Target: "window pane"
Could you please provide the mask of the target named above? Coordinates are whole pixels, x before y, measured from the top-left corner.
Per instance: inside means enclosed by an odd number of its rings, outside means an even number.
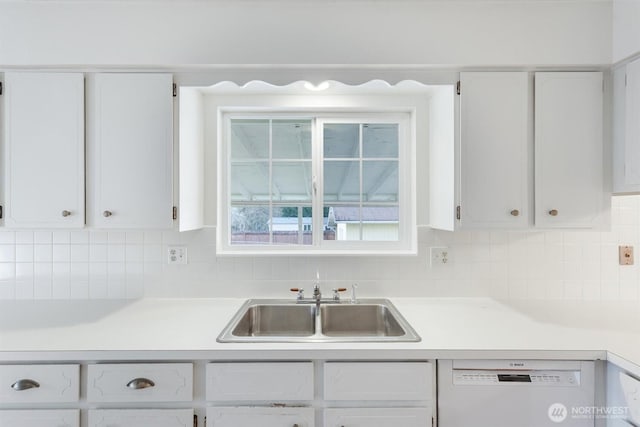
[[[252,201],[269,200],[269,166],[268,162],[256,162],[254,163],[233,163],[231,166],[231,201]]]
[[[289,206],[285,207],[273,207],[273,217],[270,223],[272,231],[272,240],[274,244],[297,244],[308,245],[312,244],[312,209],[310,206],[306,207],[296,206]]]
[[[360,201],[360,161],[325,161],[323,174],[324,176],[324,201]]]
[[[382,157],[389,158],[398,158],[398,124],[363,124],[363,157],[368,158],[378,158]]]
[[[231,158],[235,159],[256,158],[265,159],[269,157],[269,120],[265,119],[231,119]]]
[[[325,209],[328,213],[325,219],[326,224],[323,240],[357,241],[359,240],[368,241],[397,241],[399,237],[399,210],[397,206],[325,206]]]
[[[398,241],[399,237],[399,210],[397,206],[363,206],[362,211],[362,240],[369,241]]]
[[[354,206],[325,206],[325,210],[327,214],[325,230],[323,240],[334,240],[347,241],[360,240],[360,207],[356,205]]]
[[[363,201],[371,201],[398,202],[398,161],[363,161]]]
[[[272,189],[274,201],[311,201],[311,162],[274,162],[272,166]]]
[[[269,234],[269,220],[270,218],[268,206],[239,206],[231,206],[231,244],[245,244],[268,243],[270,239]]]
[[[272,147],[274,159],[311,159],[311,120],[273,120],[272,127]]]
[[[324,158],[359,158],[359,124],[325,124],[323,129],[324,135]]]

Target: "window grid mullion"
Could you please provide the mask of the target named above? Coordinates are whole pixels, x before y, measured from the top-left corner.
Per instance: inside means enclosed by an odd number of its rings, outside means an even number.
[[[363,179],[363,125],[361,122],[359,125],[359,168],[360,166],[359,175],[359,240],[362,241],[363,239],[363,223],[362,219],[363,211],[363,186],[364,188]]]
[[[274,225],[273,218],[274,220],[273,211],[273,158],[272,147],[273,143],[272,139],[273,133],[272,131],[273,127],[273,119],[269,119],[269,178],[269,190],[268,188],[269,196],[269,221],[271,225],[269,228],[269,244],[273,244],[273,231]]]

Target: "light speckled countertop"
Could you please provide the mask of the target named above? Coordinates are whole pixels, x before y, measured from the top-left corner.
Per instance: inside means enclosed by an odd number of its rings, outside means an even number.
[[[487,298],[391,298],[394,304],[422,338],[418,343],[218,343],[215,339],[245,299],[196,298],[190,299],[145,299],[129,301],[13,301],[0,303],[0,361],[158,359],[215,359],[334,358],[338,357],[428,359],[449,358],[609,359],[629,370],[640,370],[640,307],[636,304],[552,301],[498,301]]]

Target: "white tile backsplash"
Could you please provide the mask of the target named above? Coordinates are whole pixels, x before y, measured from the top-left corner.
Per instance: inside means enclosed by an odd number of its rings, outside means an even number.
[[[515,232],[481,231],[442,232],[423,228],[419,230],[419,254],[415,257],[319,257],[307,256],[285,257],[215,257],[215,228],[183,233],[164,231],[0,231],[0,299],[86,299],[160,297],[289,297],[289,287],[305,287],[309,292],[317,270],[326,293],[333,287],[359,283],[359,294],[365,296],[482,296],[507,299],[640,300],[640,195],[613,198],[612,230],[602,232],[578,231]],[[188,265],[167,265],[167,245],[182,245],[188,248]],[[635,266],[618,266],[618,245],[635,245]],[[435,246],[449,247],[449,262],[445,265],[431,265],[429,248]]]

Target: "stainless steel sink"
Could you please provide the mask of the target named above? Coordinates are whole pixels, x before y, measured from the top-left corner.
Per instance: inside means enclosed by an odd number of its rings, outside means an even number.
[[[388,306],[380,304],[367,304],[345,305],[329,305],[321,306],[321,324],[323,334],[330,337],[342,337],[346,336],[363,337],[400,337],[406,335],[405,331],[396,318],[391,312]]]
[[[317,304],[312,301],[278,300],[267,299],[263,300],[249,300],[244,304],[217,338],[217,342],[393,342],[420,341],[420,338],[389,300],[383,299],[361,299],[356,303],[328,300]]]
[[[233,336],[246,337],[279,336],[285,335],[290,336],[310,336],[315,334],[315,305],[307,305],[255,304],[248,307],[239,319],[232,331]]]

